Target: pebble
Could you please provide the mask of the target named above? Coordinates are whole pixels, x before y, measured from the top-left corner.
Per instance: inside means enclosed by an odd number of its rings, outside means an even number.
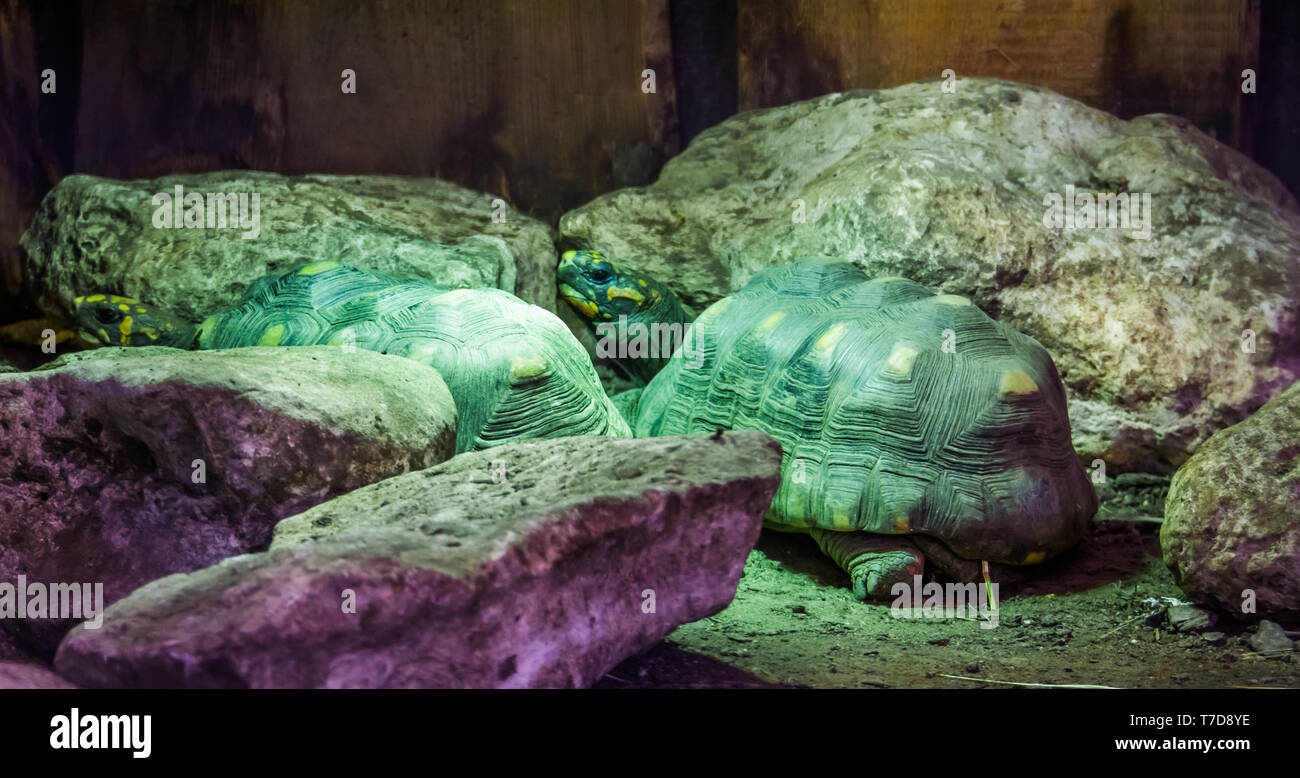
[[[1258,653],[1274,655],[1287,653],[1294,650],[1294,645],[1277,623],[1269,620],[1261,620],[1255,632],[1247,637],[1246,641],[1250,648]]]
[[[1217,616],[1211,611],[1192,605],[1174,605],[1168,609],[1168,619],[1172,628],[1180,632],[1193,632],[1211,629],[1217,622]]]

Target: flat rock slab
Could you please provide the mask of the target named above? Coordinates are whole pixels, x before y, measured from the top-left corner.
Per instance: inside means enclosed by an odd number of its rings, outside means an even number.
[[[74,296],[105,291],[134,297],[196,323],[234,303],[253,280],[304,262],[333,260],[401,277],[424,278],[447,288],[500,288],[554,312],[556,259],[549,226],[494,203],[494,197],[437,179],[376,176],[289,176],[251,171],[221,171],[128,182],[78,174],[66,177],[47,194],[21,243],[29,259],[26,281],[29,293],[48,314],[67,313]],[[178,185],[186,195],[201,195],[206,210],[208,195],[258,195],[259,230],[254,238],[241,236],[252,231],[233,227],[175,228],[154,226],[155,194],[174,196]]]
[[[455,457],[442,465],[368,486],[281,522],[270,551],[233,558],[201,571],[155,581],[110,608],[100,629],[75,628],[59,648],[55,668],[72,681],[94,687],[587,687],[626,657],[656,643],[679,625],[714,614],[729,603],[779,480],[780,448],[762,432],[742,431],[720,435],[637,439],[586,437],[523,442]]]
[[[19,662],[0,661],[0,690],[39,689],[72,689],[76,687],[49,670],[38,665]]]
[[[1209,435],[1242,419],[1300,376],[1300,218],[1293,199],[1271,174],[1176,118],[1158,115],[1122,120],[1045,89],[998,80],[959,77],[950,93],[939,78],[881,91],[855,91],[739,114],[700,134],[649,186],[612,191],[565,215],[560,222],[561,246],[602,248],[615,260],[667,281],[696,312],[741,287],[766,266],[815,257],[852,261],[874,276],[900,276],[973,300],[987,313],[1036,338],[1051,353],[1070,394],[1073,443],[1086,462],[1103,459],[1112,471],[1172,472]],[[1103,208],[1101,227],[1086,227],[1086,200],[1076,196],[1070,225],[1047,218],[1051,196],[1082,195],[1136,194],[1145,221],[1110,224],[1110,206]]]
[[[337,348],[259,348],[197,352],[153,347],[100,350],[62,357],[48,369],[0,377],[0,582],[16,586],[20,574],[30,583],[102,583],[105,601],[111,602],[152,579],[202,568],[225,558],[268,546],[274,523],[329,498],[388,477],[443,462],[453,454],[457,418],[451,396],[436,371],[410,360],[363,351],[348,354]],[[5,618],[0,623],[37,649],[51,654],[73,620]]]
[[[1241,620],[1265,617],[1292,620],[1300,618],[1300,382],[1271,400],[1248,420],[1213,435],[1172,478],[1160,535],[1164,559],[1179,586],[1196,602],[1214,606]]]

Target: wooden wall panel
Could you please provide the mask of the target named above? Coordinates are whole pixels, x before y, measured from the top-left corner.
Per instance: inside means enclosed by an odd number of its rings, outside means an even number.
[[[947,67],[960,76],[997,77],[1037,84],[1124,117],[1156,112],[1178,113],[1231,145],[1248,151],[1250,134],[1242,124],[1241,69],[1257,66],[1259,0],[836,0],[738,0],[738,48],[741,109],[778,105],[824,93],[859,88],[887,88],[923,78],[936,78]]]
[[[21,279],[21,260],[17,243],[45,192],[59,176],[60,165],[52,148],[41,136],[40,124],[41,100],[57,100],[59,95],[43,96],[40,90],[40,73],[42,69],[37,51],[35,25],[29,7],[18,0],[0,0],[0,307],[12,310],[17,304],[17,300],[7,299],[18,293]]]
[[[82,102],[77,125],[76,167],[80,171],[123,177],[246,166],[283,172],[384,173],[436,176],[505,197],[522,210],[547,219],[617,186],[647,182],[675,146],[670,90],[643,95],[640,77],[648,56],[655,62],[658,84],[671,86],[666,1],[543,0],[336,2],[281,0],[221,3],[120,0],[86,4]],[[347,67],[357,72],[357,94],[342,94],[340,72]]]

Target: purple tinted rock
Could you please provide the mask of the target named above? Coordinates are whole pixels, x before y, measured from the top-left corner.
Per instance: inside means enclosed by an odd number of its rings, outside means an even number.
[[[206,567],[222,559],[268,546],[275,522],[339,494],[400,473],[430,466],[451,457],[455,434],[455,406],[437,371],[402,358],[325,348],[263,348],[200,352],[156,348],[104,349],[67,358],[52,369],[0,377],[0,584],[16,588],[20,574],[30,583],[102,583],[105,602],[112,602],[152,579]],[[16,619],[11,616],[0,623],[32,648],[49,654],[76,619]]]
[[[525,442],[458,456],[444,464],[366,487],[280,522],[270,551],[225,560],[212,568],[151,583],[109,609],[101,629],[75,628],[61,645],[55,662],[60,674],[84,685],[102,687],[586,687],[625,658],[658,642],[680,624],[715,614],[729,603],[779,480],[780,446],[761,432],[739,431],[716,438],[693,436],[646,439],[572,438]]]
[[[1179,586],[1196,602],[1214,606],[1239,619],[1252,620],[1261,617],[1300,619],[1300,383],[1295,383],[1245,421],[1212,435],[1174,476],[1166,503],[1160,537],[1165,561]]]
[[[73,689],[77,687],[63,679],[51,671],[38,665],[20,662],[0,661],[0,690],[21,689]]]

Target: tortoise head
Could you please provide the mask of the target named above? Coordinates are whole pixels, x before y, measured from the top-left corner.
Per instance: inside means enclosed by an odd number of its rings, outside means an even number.
[[[73,318],[83,340],[98,345],[127,346],[167,346],[179,348],[193,348],[196,329],[192,324],[169,313],[127,297],[107,294],[93,294],[74,299]]]
[[[682,343],[691,318],[673,291],[665,284],[633,269],[613,263],[597,250],[565,251],[557,270],[558,292],[584,320],[596,337],[596,357],[608,359],[639,383],[647,383],[665,364],[668,358]]]
[[[659,322],[678,323],[691,321],[674,292],[665,284],[630,268],[615,264],[598,251],[593,250],[565,251],[557,270],[557,281],[560,294],[591,326],[607,321],[617,320],[621,316],[644,323]]]

